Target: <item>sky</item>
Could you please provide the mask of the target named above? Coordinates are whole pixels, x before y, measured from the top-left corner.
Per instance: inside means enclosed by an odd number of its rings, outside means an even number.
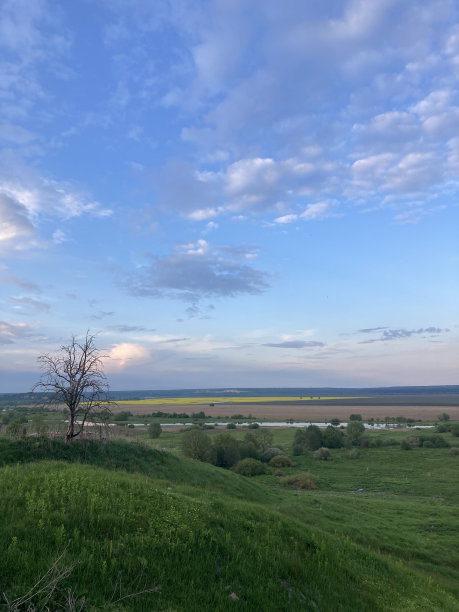
[[[0,392],[29,391],[39,376],[38,355],[55,351],[89,329],[106,358],[105,371],[112,389],[433,385],[458,384],[459,242],[459,4],[454,0],[329,0],[323,3],[295,0],[119,0],[0,0]]]

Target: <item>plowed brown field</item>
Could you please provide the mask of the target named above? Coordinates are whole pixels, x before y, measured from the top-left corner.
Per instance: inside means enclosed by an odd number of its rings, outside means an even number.
[[[279,404],[223,404],[211,406],[207,405],[166,405],[130,404],[124,403],[113,411],[129,410],[135,415],[150,414],[157,411],[161,411],[165,413],[186,413],[190,415],[194,412],[204,411],[207,416],[217,417],[228,417],[234,414],[251,415],[256,418],[260,418],[276,420],[285,419],[324,421],[333,418],[347,420],[350,414],[356,413],[361,414],[364,419],[402,416],[409,418],[421,419],[425,421],[437,419],[439,414],[445,412],[449,414],[452,420],[459,420],[459,406],[438,406],[412,405],[350,406],[309,404],[305,405]]]

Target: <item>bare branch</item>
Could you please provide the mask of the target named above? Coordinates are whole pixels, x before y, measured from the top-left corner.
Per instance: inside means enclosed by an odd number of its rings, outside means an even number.
[[[103,360],[109,356],[101,354],[95,345],[95,335],[91,334],[88,330],[84,339],[80,342],[73,335],[71,342],[68,346],[62,346],[56,354],[43,354],[39,356],[38,361],[43,372],[41,378],[32,389],[51,393],[50,403],[57,404],[63,404],[67,407],[69,416],[69,425],[66,438],[69,443],[82,432],[85,424],[92,414],[104,410],[110,412],[109,389],[109,385],[103,370]],[[77,425],[76,420],[78,415],[82,415],[81,424]]]

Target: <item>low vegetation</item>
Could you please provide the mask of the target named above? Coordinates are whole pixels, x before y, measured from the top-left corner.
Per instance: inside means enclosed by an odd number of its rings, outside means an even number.
[[[459,609],[459,535],[457,530],[459,441],[452,421],[445,421],[448,431],[377,431],[355,436],[340,427],[292,429],[204,429],[194,426],[183,432],[164,429],[155,437],[151,426],[132,430],[133,440],[75,440],[71,445],[50,436],[54,415],[25,423],[17,412],[4,427],[0,442],[0,546],[0,572],[5,610],[156,610],[173,611],[282,610],[452,612]],[[132,434],[125,426],[117,429]]]

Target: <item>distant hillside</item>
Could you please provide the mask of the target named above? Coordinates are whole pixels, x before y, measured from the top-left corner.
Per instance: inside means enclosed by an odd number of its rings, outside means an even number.
[[[336,397],[357,396],[368,398],[382,398],[407,397],[412,396],[420,399],[421,403],[435,397],[434,403],[442,403],[441,398],[459,397],[459,385],[445,385],[441,386],[409,386],[366,388],[334,388],[330,387],[312,388],[238,388],[151,390],[141,390],[111,391],[111,399],[115,401],[120,400],[131,400],[191,397],[195,396],[204,397],[212,397],[216,395],[229,398],[258,397],[268,396],[285,397],[286,401],[291,397],[332,396]],[[45,393],[0,393],[0,407],[37,404],[45,402],[47,398]],[[425,398],[423,402],[420,398]]]

